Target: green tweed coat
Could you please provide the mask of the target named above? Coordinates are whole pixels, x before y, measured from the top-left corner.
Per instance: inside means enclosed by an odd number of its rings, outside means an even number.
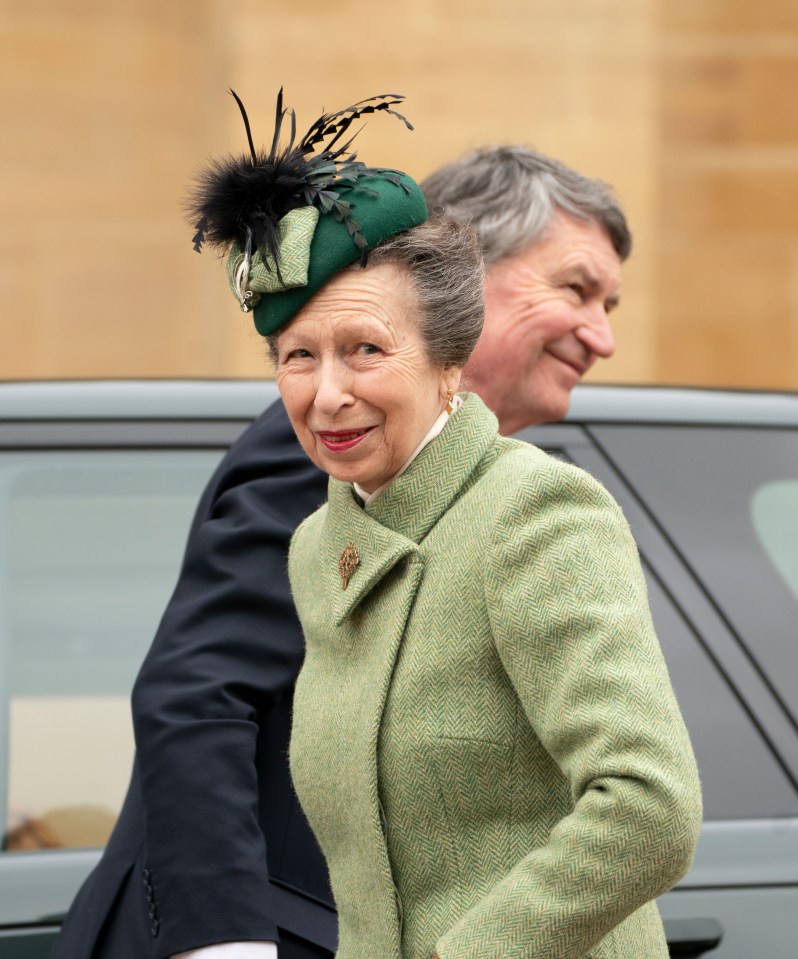
[[[331,479],[328,504],[302,524],[291,545],[289,573],[308,648],[296,692],[290,764],[300,799],[328,861],[339,915],[339,959],[546,959],[666,959],[667,949],[654,898],[675,883],[690,866],[701,818],[700,792],[693,754],[651,623],[636,547],[617,504],[590,476],[527,445],[497,436],[495,418],[473,394],[440,434],[382,496],[364,510],[349,485]],[[351,542],[360,558],[345,591],[338,570],[339,557]]]

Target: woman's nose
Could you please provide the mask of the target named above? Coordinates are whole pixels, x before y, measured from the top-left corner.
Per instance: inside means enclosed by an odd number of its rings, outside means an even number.
[[[334,416],[343,406],[350,405],[353,401],[349,373],[340,363],[321,363],[318,373],[317,388],[314,404],[319,411],[328,416]]]
[[[591,311],[589,318],[575,330],[575,334],[582,344],[594,354],[602,358],[609,358],[615,353],[615,341],[608,315],[603,306],[598,306]]]

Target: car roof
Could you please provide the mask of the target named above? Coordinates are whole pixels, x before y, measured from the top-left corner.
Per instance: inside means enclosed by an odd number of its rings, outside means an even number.
[[[11,421],[32,420],[194,419],[199,420],[252,419],[279,396],[274,380],[117,380],[47,381],[0,382],[0,420]],[[591,385],[578,386],[573,392],[571,409],[565,422],[640,423],[661,423],[756,424],[778,426],[798,426],[798,393],[646,386]]]
[[[649,386],[605,386],[583,385],[573,391],[571,408],[566,420],[572,422],[677,423],[700,423],[726,425],[754,424],[780,426],[798,426],[798,393]]]
[[[0,382],[0,420],[62,420],[153,419],[252,419],[280,396],[273,380],[136,380],[114,379],[114,380]]]

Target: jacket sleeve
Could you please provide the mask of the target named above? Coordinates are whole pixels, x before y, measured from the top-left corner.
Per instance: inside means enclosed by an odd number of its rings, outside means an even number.
[[[618,506],[596,481],[572,467],[554,463],[519,484],[499,512],[484,569],[484,588],[496,647],[529,723],[570,784],[573,810],[554,827],[545,846],[531,850],[437,943],[439,959],[482,959],[489,954],[528,959],[578,959],[633,911],[674,884],[689,869],[701,821],[700,791],[694,758],[651,621],[645,583],[634,541]]]
[[[326,495],[326,478],[307,459],[295,439],[280,402],[260,417],[228,452],[203,494],[191,530],[179,580],[135,685],[132,706],[146,833],[146,865],[153,898],[155,951],[160,958],[216,942],[279,939],[271,909],[265,844],[258,818],[258,777],[255,761],[259,718],[293,687],[303,656],[302,634],[294,613],[286,572],[287,544],[297,523],[316,508]]]

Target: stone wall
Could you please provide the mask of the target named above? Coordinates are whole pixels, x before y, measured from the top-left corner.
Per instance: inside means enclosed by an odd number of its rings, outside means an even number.
[[[358,147],[367,161],[403,167],[418,178],[473,145],[503,141],[527,142],[615,185],[635,231],[635,250],[624,274],[623,304],[615,315],[618,355],[595,369],[593,380],[798,388],[798,21],[795,0],[408,0],[402,4],[257,0],[0,0],[0,377],[177,376],[258,376],[268,370],[262,345],[225,287],[222,266],[211,254],[195,255],[179,202],[192,173],[209,155],[245,148],[243,129],[228,85],[244,98],[258,141],[271,138],[275,94],[282,83],[303,127],[319,113],[378,92],[405,92],[414,134],[384,116],[370,121]]]

